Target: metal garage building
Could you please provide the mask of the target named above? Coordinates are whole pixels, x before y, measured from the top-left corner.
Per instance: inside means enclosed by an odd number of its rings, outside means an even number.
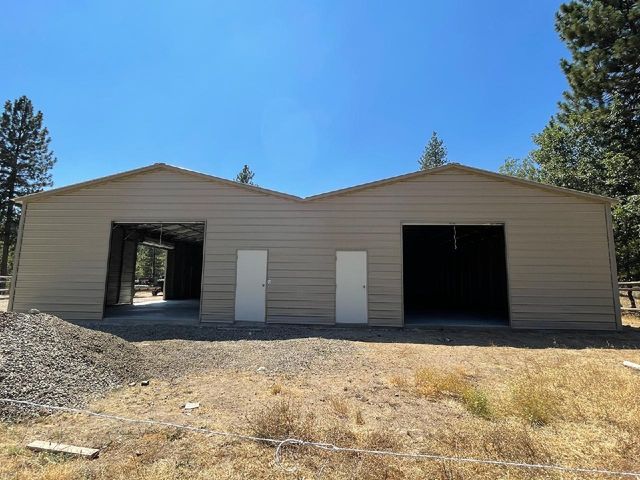
[[[114,306],[131,303],[137,241],[152,241],[169,246],[165,299],[152,314],[167,318],[188,304],[194,322],[255,322],[314,324],[360,323],[375,326],[402,326],[406,324],[461,325],[505,325],[518,328],[620,329],[620,316],[610,212],[611,199],[521,180],[455,164],[305,198],[236,183],[161,163],[107,177],[22,197],[22,211],[10,308],[18,312],[35,308],[72,320],[101,320]]]

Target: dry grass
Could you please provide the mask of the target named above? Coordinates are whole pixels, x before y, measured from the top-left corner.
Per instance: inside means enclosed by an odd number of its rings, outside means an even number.
[[[272,395],[278,395],[282,393],[283,392],[283,388],[281,384],[277,383],[274,383],[269,389]]]
[[[636,312],[622,311],[622,321],[623,325],[632,326],[630,327],[640,328],[640,312]],[[627,295],[625,294],[620,296],[620,303],[622,307],[631,307],[630,301]],[[637,291],[634,297],[635,299],[636,307],[640,307],[640,295]]]
[[[255,436],[263,438],[281,439],[292,438],[298,438],[304,440],[313,440],[316,434],[315,425],[315,416],[310,412],[303,413],[299,406],[292,401],[287,399],[281,399],[257,412],[249,421],[250,433]]]
[[[552,382],[555,373],[548,372],[544,374],[533,375],[525,374],[513,381],[510,387],[510,394],[503,407],[503,411],[507,414],[512,414],[517,416],[534,426],[543,426],[548,424],[561,413],[561,405],[562,399],[560,389]]]
[[[391,384],[396,387],[433,400],[448,398],[457,400],[471,413],[485,419],[491,418],[492,412],[487,394],[472,382],[471,377],[463,368],[457,367],[450,371],[430,367],[417,370],[411,383],[406,377],[394,376],[391,380]]]
[[[559,420],[583,421],[598,420],[625,427],[631,431],[640,431],[640,377],[619,367],[613,371],[608,367],[593,364],[581,365],[562,364],[558,365],[540,365],[533,371],[529,367],[503,384],[503,388],[491,392],[473,383],[463,369],[456,367],[449,371],[431,368],[421,368],[416,371],[413,384],[396,376],[390,381],[393,386],[430,399],[454,399],[474,415],[488,420],[495,417],[516,417],[534,427],[541,427]]]
[[[622,317],[622,321],[623,325],[632,327],[636,328],[640,328],[640,313],[623,313]],[[639,299],[638,304],[640,304],[640,300]]]
[[[355,418],[355,423],[358,425],[364,425],[365,423],[364,415],[361,409],[359,409],[356,411]]]
[[[344,419],[348,417],[350,413],[350,408],[348,402],[343,398],[339,396],[334,396],[329,399],[329,404],[337,416]]]
[[[493,414],[487,394],[481,389],[472,386],[463,391],[461,399],[467,410],[473,414],[482,418],[489,419],[491,418]]]
[[[640,374],[620,364],[626,359],[640,363],[640,335],[629,331],[598,347],[566,348],[560,335],[551,347],[540,348],[522,343],[527,334],[515,333],[511,345],[493,346],[470,334],[446,334],[453,340],[444,346],[435,342],[364,343],[361,358],[346,372],[334,372],[331,367],[292,374],[257,374],[254,368],[244,370],[215,368],[170,381],[152,379],[150,387],[123,388],[92,404],[93,409],[132,417],[157,419],[275,438],[293,437],[376,450],[418,451],[447,455],[640,471]],[[292,473],[273,464],[273,447],[149,426],[114,423],[84,416],[55,415],[21,424],[0,425],[0,479],[135,479],[139,480],[263,478],[272,479],[308,478],[355,479],[465,479],[469,478],[550,479],[576,479],[582,476],[490,466],[425,461],[329,452],[290,446],[283,450],[283,466],[296,470]],[[38,438],[101,448],[101,458],[92,461],[28,452],[23,445]],[[186,400],[200,401],[201,407],[188,415],[179,407]],[[615,346],[616,339],[636,339]]]
[[[436,399],[446,397],[459,398],[463,396],[464,392],[472,386],[469,379],[462,368],[457,368],[451,371],[446,371],[441,369],[429,368],[422,368],[417,370],[414,376],[414,384],[413,386],[418,394],[428,398]]]

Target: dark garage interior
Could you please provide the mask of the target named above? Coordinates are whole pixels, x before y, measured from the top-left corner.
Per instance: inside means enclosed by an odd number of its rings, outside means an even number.
[[[403,287],[405,324],[433,324],[457,326],[490,326],[509,325],[508,304],[508,291],[504,225],[404,225],[403,230]]]
[[[127,322],[144,322],[181,321],[190,320],[198,322],[203,262],[204,222],[183,222],[179,223],[112,223],[105,297],[105,319]],[[166,263],[161,296],[146,302],[134,302],[136,278],[136,255],[140,244],[160,249],[166,250]]]

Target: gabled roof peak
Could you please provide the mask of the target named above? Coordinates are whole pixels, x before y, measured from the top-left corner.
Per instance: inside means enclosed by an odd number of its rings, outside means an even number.
[[[463,165],[458,163],[450,163],[442,166],[401,175],[310,196],[305,198],[252,185],[242,183],[167,164],[160,161],[147,166],[91,180],[18,197],[13,200],[22,203],[72,191],[161,169],[166,170],[232,186],[251,190],[255,192],[279,197],[287,200],[303,202],[312,201],[355,192],[388,184],[453,170],[457,170],[489,177],[501,181],[513,183],[562,194],[608,203],[617,203],[616,199],[566,188],[549,185],[497,173]]]

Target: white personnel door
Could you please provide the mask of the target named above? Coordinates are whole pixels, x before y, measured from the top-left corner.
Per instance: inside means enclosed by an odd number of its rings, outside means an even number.
[[[368,320],[367,313],[367,251],[336,251],[336,323],[366,324]]]
[[[237,255],[236,289],[235,302],[235,321],[265,322],[266,298],[267,250],[238,250]]]

